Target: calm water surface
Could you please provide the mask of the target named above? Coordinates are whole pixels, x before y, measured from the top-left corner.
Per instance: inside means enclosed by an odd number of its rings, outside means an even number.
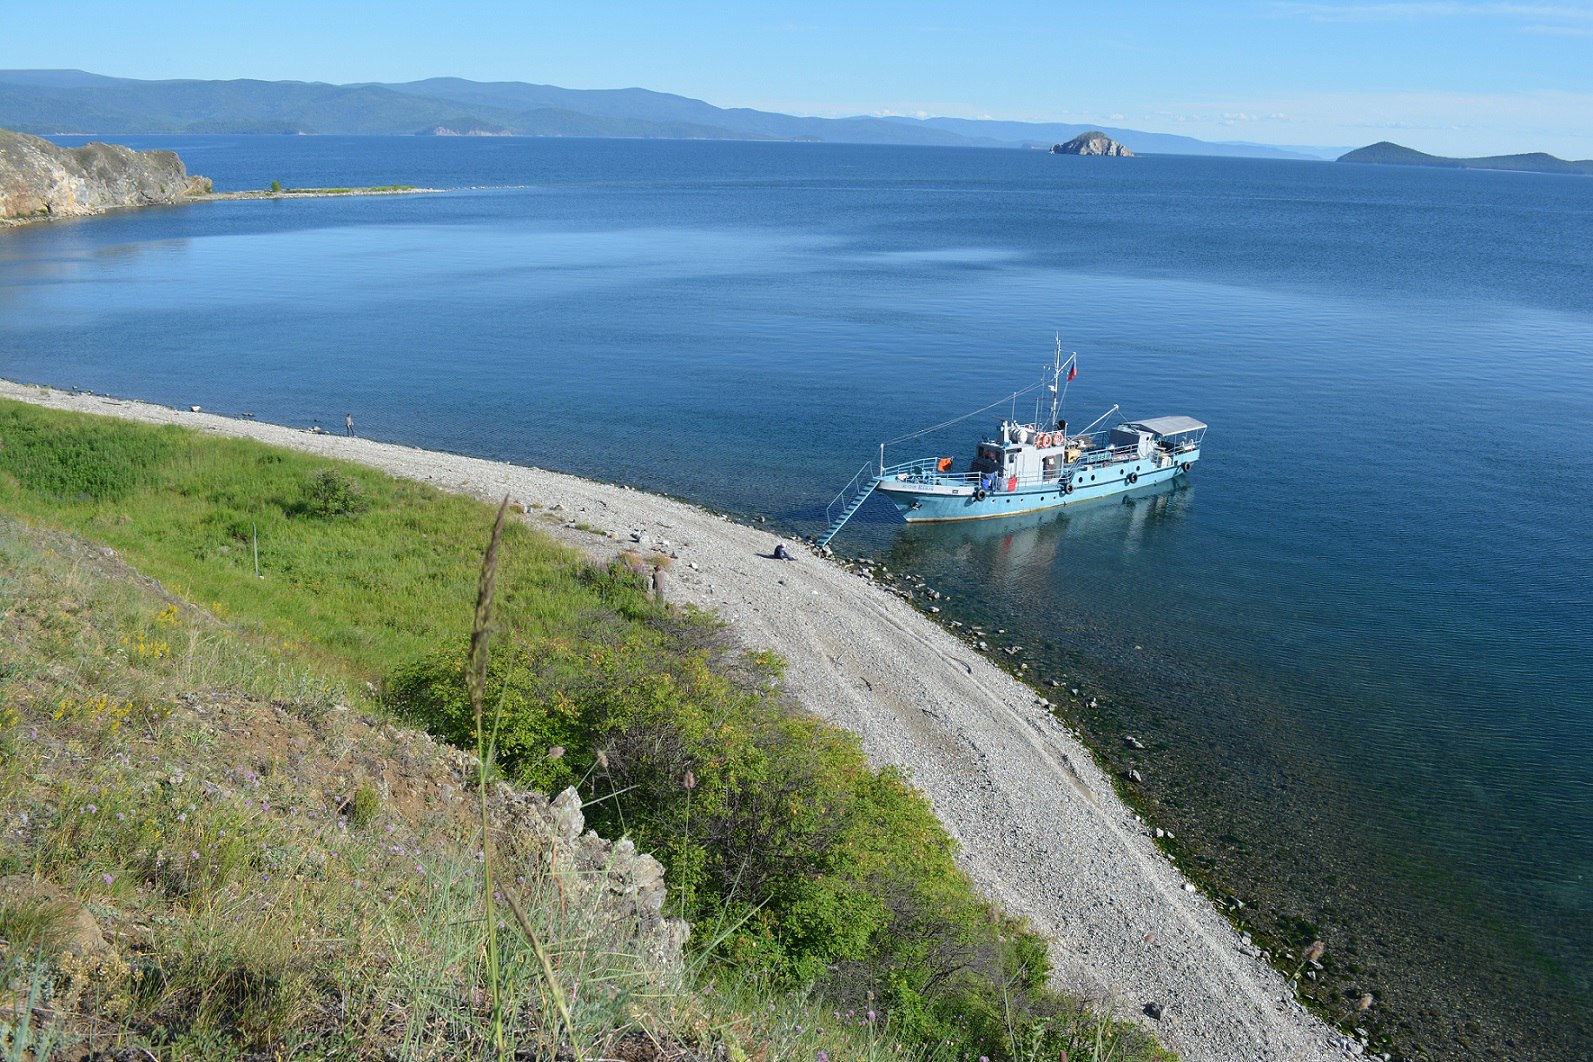
[[[1335,976],[1324,993],[1345,1014],[1363,989],[1380,1000],[1361,1022],[1430,1057],[1583,1058],[1593,1037],[1587,953],[1593,945],[1593,529],[1593,181],[1578,178],[1194,158],[1078,159],[1008,151],[671,142],[221,137],[141,139],[134,145],[173,147],[220,188],[405,183],[448,189],[426,197],[215,203],[0,232],[0,376],[331,428],[351,409],[363,434],[629,482],[813,534],[831,495],[886,439],[974,408],[1037,379],[1057,330],[1081,358],[1066,410],[1076,424],[1119,402],[1131,418],[1185,412],[1212,424],[1203,460],[1186,486],[1003,524],[904,528],[873,502],[835,544],[923,574],[950,597],[944,615],[1006,629],[1042,676],[1066,675],[1102,702],[1073,716],[1115,765],[1145,774],[1142,796],[1262,929],[1297,949],[1324,938]],[[929,452],[964,455],[988,422],[971,421],[927,443]],[[1124,732],[1151,746],[1130,754]]]

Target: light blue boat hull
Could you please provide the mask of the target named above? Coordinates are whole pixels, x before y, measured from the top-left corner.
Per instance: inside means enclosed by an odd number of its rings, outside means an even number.
[[[1178,463],[1159,468],[1153,459],[1123,462],[1080,471],[1074,474],[1072,492],[1065,491],[1060,481],[1020,486],[1014,490],[990,490],[982,500],[961,477],[946,476],[946,482],[937,482],[935,475],[902,480],[885,478],[876,489],[889,499],[906,521],[912,523],[991,519],[1047,510],[1167,482],[1185,474],[1185,468],[1199,459],[1199,449],[1179,454]]]

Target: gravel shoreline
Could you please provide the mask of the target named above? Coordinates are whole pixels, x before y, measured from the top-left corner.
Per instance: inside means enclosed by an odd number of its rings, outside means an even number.
[[[983,891],[1049,939],[1057,984],[1143,1024],[1188,1062],[1342,1060],[1364,1049],[1303,1010],[1284,981],[1158,850],[1149,831],[1121,801],[1088,752],[1028,688],[877,584],[792,543],[793,561],[773,560],[777,537],[672,499],[539,469],[122,400],[0,382],[0,396],[56,408],[183,426],[352,461],[494,502],[505,495],[534,508],[526,518],[599,559],[613,556],[639,533],[680,558],[668,572],[667,597],[717,611],[748,646],[775,650],[787,658],[786,687],[809,710],[858,734],[872,763],[899,766],[928,797],[937,815],[962,846],[960,862]]]

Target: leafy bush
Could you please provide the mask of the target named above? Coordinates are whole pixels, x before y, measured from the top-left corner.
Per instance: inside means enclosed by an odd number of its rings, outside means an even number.
[[[370,505],[356,481],[333,468],[322,468],[314,473],[306,486],[302,502],[303,510],[312,515],[327,519],[345,516],[353,517],[365,511]]]

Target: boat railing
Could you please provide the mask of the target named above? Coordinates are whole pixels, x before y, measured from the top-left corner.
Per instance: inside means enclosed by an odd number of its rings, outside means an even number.
[[[840,513],[847,509],[863,490],[871,488],[876,473],[874,462],[866,462],[826,508],[826,523],[834,524]]]
[[[886,480],[941,486],[978,488],[983,484],[985,475],[989,475],[989,489],[995,492],[1004,492],[1057,482],[1064,478],[1061,468],[1047,472],[1009,477],[991,473],[939,471],[939,459],[930,458],[906,462],[886,468],[879,478]]]
[[[939,466],[944,459],[936,458],[922,458],[886,467],[881,474],[881,478],[923,482],[932,482],[941,484],[976,483],[980,474],[972,472],[964,472],[940,471]]]
[[[1079,454],[1077,459],[1034,473],[1025,473],[1015,479],[998,473],[989,473],[993,490],[1016,490],[1063,481],[1086,468],[1097,468],[1143,458],[1138,446],[1104,446]],[[973,471],[940,471],[943,457],[920,457],[882,469],[879,478],[905,482],[918,482],[944,487],[977,487],[984,483],[984,474]],[[844,506],[844,500],[857,490],[857,481],[872,470],[864,470],[838,495],[831,506]],[[1157,454],[1151,454],[1144,460],[1157,460]]]

